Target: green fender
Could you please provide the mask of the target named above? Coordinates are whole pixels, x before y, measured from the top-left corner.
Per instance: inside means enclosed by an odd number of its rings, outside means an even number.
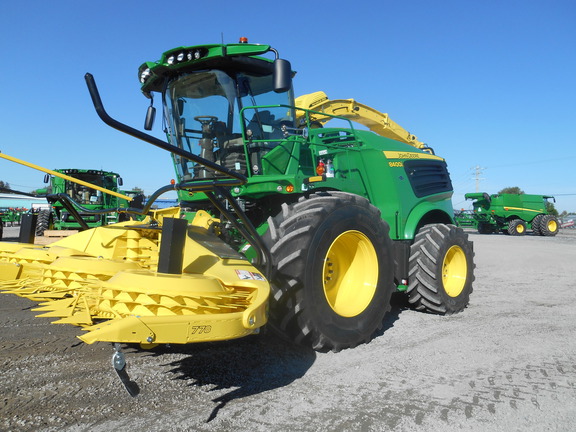
[[[415,206],[409,214],[405,224],[403,240],[404,239],[410,240],[414,238],[419,228],[424,225],[434,223],[438,223],[455,224],[451,200],[447,200],[443,202],[441,201],[432,202],[424,201]]]

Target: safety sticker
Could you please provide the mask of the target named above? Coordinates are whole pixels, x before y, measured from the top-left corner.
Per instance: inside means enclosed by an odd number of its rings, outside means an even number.
[[[237,270],[239,269],[235,270],[240,280],[256,280],[263,281],[266,279],[259,273],[252,272],[245,270]]]

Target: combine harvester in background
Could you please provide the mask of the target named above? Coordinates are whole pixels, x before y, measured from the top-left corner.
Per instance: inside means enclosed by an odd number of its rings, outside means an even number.
[[[473,200],[473,211],[456,214],[457,223],[461,226],[475,227],[480,234],[503,233],[518,236],[525,235],[529,229],[536,235],[547,236],[555,236],[560,228],[560,223],[556,216],[548,213],[547,206],[548,199],[554,200],[554,196],[525,194],[497,194],[489,195],[485,193],[467,193],[464,198]]]

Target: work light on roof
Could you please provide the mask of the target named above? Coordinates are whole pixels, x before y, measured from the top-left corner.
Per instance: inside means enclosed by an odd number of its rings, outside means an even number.
[[[166,60],[168,65],[174,65],[176,64],[194,60],[198,60],[206,55],[206,51],[199,48],[195,48],[197,49],[185,50],[181,51],[170,55]]]
[[[151,73],[150,68],[147,68],[143,70],[140,75],[140,82],[143,83],[150,77]]]

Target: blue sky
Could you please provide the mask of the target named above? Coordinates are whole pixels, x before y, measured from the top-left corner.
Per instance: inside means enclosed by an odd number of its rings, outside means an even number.
[[[454,208],[469,208],[462,195],[476,190],[474,167],[482,167],[478,189],[492,194],[507,186],[518,186],[527,193],[556,195],[556,209],[576,212],[576,142],[574,131],[576,110],[576,2],[570,0],[532,1],[491,0],[413,1],[332,1],[327,3],[254,1],[188,2],[164,3],[145,1],[30,1],[14,2],[0,1],[0,40],[2,91],[0,106],[0,152],[49,168],[97,168],[121,173],[126,187],[139,186],[149,194],[175,177],[168,153],[106,127],[95,114],[83,79],[86,72],[94,74],[106,108],[113,117],[141,129],[148,101],[140,94],[136,68],[145,61],[156,61],[164,51],[178,46],[220,42],[235,43],[241,35],[253,42],[273,45],[298,73],[294,83],[296,95],[322,90],[332,98],[353,98],[384,112],[446,158],[455,188]],[[42,173],[0,159],[0,180],[9,182],[14,189],[27,191],[42,187]],[[153,134],[163,139],[158,121]]]

